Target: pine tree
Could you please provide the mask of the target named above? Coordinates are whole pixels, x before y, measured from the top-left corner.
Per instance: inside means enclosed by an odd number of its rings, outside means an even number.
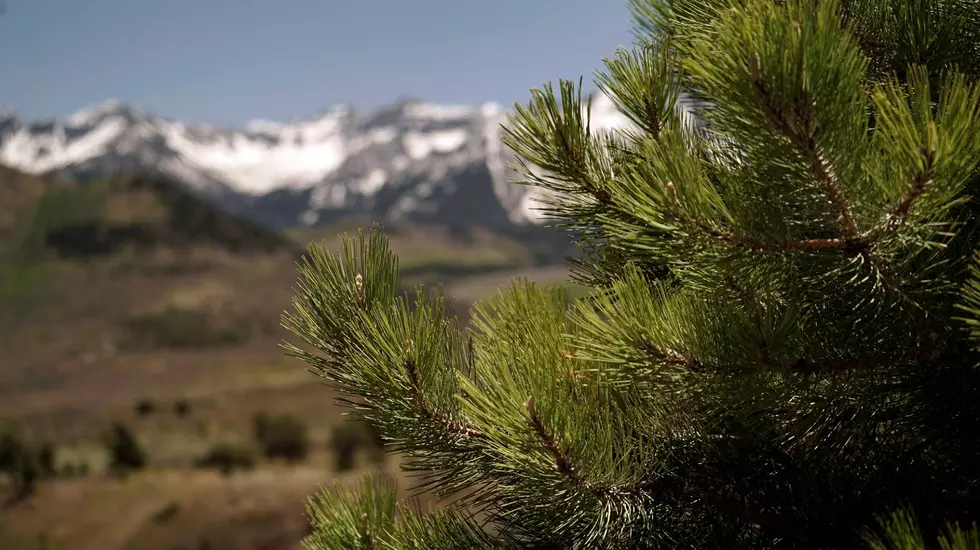
[[[311,246],[285,325],[304,343],[287,348],[342,393],[355,412],[377,427],[389,447],[408,456],[407,468],[426,475],[425,488],[457,499],[435,513],[396,503],[391,484],[370,478],[360,492],[337,488],[316,495],[308,506],[314,529],[307,548],[908,548],[980,549],[974,522],[980,515],[980,263],[976,194],[980,156],[980,1],[971,0],[633,0],[637,44],[610,59],[595,81],[631,122],[629,129],[600,133],[591,127],[581,82],[537,89],[504,126],[523,181],[546,190],[544,212],[580,244],[584,255],[573,263],[573,277],[596,292],[568,306],[561,290],[519,281],[474,307],[472,327],[461,331],[438,289],[398,295],[398,261],[379,232],[346,241],[339,255]]]

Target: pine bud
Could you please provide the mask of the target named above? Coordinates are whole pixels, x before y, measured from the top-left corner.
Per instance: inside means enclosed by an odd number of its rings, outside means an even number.
[[[366,307],[366,300],[365,295],[362,275],[358,273],[355,278],[355,286],[357,294],[358,305],[362,308]]]

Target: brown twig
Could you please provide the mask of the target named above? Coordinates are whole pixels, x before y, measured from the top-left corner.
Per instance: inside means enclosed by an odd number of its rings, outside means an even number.
[[[745,500],[734,498],[725,498],[718,495],[703,495],[688,488],[668,483],[663,480],[650,480],[631,485],[621,486],[593,484],[580,476],[567,453],[557,438],[549,432],[536,409],[533,396],[529,396],[525,404],[529,419],[529,423],[537,437],[551,456],[557,469],[569,483],[580,487],[600,497],[647,496],[656,493],[682,498],[703,498],[705,502],[721,511],[731,514],[760,529],[792,539],[799,539],[801,535],[776,516],[751,508]]]
[[[585,480],[578,474],[566,452],[562,448],[557,438],[550,434],[536,410],[533,396],[529,396],[525,405],[528,412],[530,426],[554,460],[556,468],[571,484],[579,486],[601,497],[632,496],[649,495],[653,493],[670,494],[680,497],[690,497],[698,495],[688,489],[675,486],[671,487],[661,480],[651,480],[627,486],[594,485]],[[727,513],[734,515],[747,523],[761,529],[790,538],[798,538],[798,533],[784,525],[780,518],[751,508],[742,500],[720,497],[716,495],[706,497],[707,503]]]
[[[549,434],[535,408],[533,396],[529,396],[525,404],[529,417],[530,423],[533,428],[535,433],[542,441],[554,459],[557,468],[568,480],[574,484],[580,484],[580,480],[576,472],[569,459],[561,447],[557,438]]]
[[[720,228],[708,224],[691,216],[685,206],[676,193],[676,188],[672,182],[667,182],[666,187],[679,209],[682,218],[685,218],[699,229],[704,232],[731,245],[752,251],[789,252],[800,250],[838,249],[848,251],[858,251],[867,248],[868,244],[863,237],[849,238],[822,238],[802,239],[779,242],[767,241],[742,237]]]
[[[789,114],[785,111],[762,74],[761,61],[756,51],[754,65],[750,61],[750,66],[755,77],[755,86],[763,101],[766,115],[781,134],[783,134],[805,159],[813,176],[821,184],[835,214],[840,218],[845,236],[851,239],[860,239],[860,233],[841,191],[837,175],[825,152],[816,140],[816,131],[812,103],[805,94]]]
[[[645,481],[634,485],[623,486],[595,484],[581,478],[567,453],[562,447],[558,439],[549,432],[545,426],[535,407],[533,396],[529,396],[525,404],[529,418],[529,422],[535,434],[552,457],[555,463],[556,468],[566,479],[571,484],[581,487],[598,496],[605,496],[629,494],[635,495],[657,491],[663,488],[663,483],[658,480]]]
[[[704,364],[697,360],[685,357],[675,350],[668,350],[662,349],[653,344],[645,335],[640,340],[636,346],[650,357],[664,364],[680,366],[687,368],[690,372],[703,373],[709,370]]]
[[[934,169],[936,154],[936,146],[934,142],[927,146],[923,146],[921,152],[923,156],[924,164],[923,169],[917,172],[912,180],[912,184],[895,207],[889,218],[888,227],[893,229],[899,226],[908,217],[914,204],[931,186],[933,182]],[[935,123],[930,120],[927,135],[935,135]]]
[[[414,359],[408,359],[403,363],[409,378],[411,395],[421,415],[425,418],[441,426],[451,433],[464,437],[481,440],[487,440],[488,436],[465,422],[448,418],[432,409],[428,403],[423,392]]]

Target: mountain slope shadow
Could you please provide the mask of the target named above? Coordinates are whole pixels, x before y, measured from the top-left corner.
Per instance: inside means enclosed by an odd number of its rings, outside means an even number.
[[[255,340],[274,336],[279,315],[287,304],[300,247],[287,237],[211,205],[177,183],[158,177],[127,175],[89,183],[48,180],[0,167],[0,300],[0,346],[6,353],[0,373],[24,370],[32,365],[75,364],[99,342],[119,352],[132,348],[133,334],[145,336],[147,325],[161,334],[151,334],[154,346],[138,346],[140,350],[181,347],[159,345],[166,342],[205,341],[223,345],[245,345]],[[279,357],[274,344],[264,345],[270,357]],[[55,373],[55,367],[45,366],[43,373]]]
[[[219,209],[195,196],[176,183],[162,178],[137,175],[127,175],[97,182],[46,191],[38,201],[23,244],[35,254],[43,251],[52,252],[59,257],[79,259],[112,254],[126,248],[146,249],[160,247],[178,248],[200,244],[215,246],[233,253],[268,253],[296,247],[287,239],[278,233]]]

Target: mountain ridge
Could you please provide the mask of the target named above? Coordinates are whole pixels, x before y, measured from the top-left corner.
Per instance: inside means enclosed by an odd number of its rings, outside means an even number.
[[[507,166],[513,155],[501,143],[501,128],[508,112],[499,104],[443,105],[407,98],[365,114],[348,105],[339,105],[312,116],[285,123],[253,119],[243,131],[158,117],[138,107],[111,99],[62,118],[23,122],[10,112],[0,113],[0,162],[29,173],[89,181],[126,173],[144,173],[174,179],[223,208],[271,226],[314,225],[351,217],[444,224],[463,223],[501,229],[539,224],[540,220],[532,205],[536,189],[509,183],[514,175]],[[626,120],[603,94],[596,94],[592,112],[594,128],[623,127]]]

